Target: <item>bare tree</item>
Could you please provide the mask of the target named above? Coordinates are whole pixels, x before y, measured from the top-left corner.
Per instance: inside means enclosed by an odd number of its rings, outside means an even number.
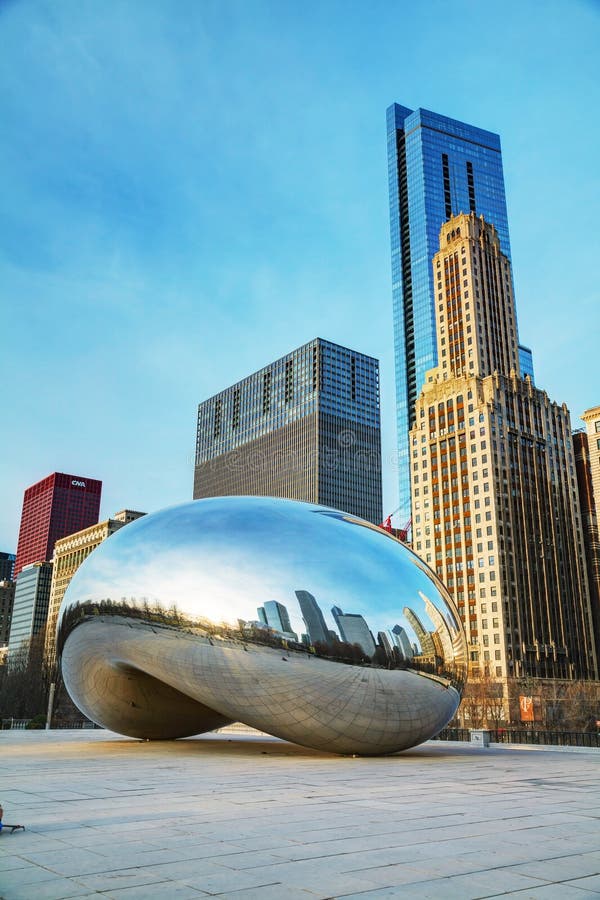
[[[467,727],[478,728],[486,727],[496,729],[507,722],[508,705],[504,695],[504,688],[503,683],[492,678],[489,672],[485,671],[477,677],[470,679],[466,686],[460,710],[460,716]]]
[[[554,731],[593,731],[597,730],[596,721],[600,721],[600,682],[594,681],[546,679],[524,678],[526,679],[511,679],[508,686],[513,719],[515,723],[521,724],[519,712],[519,696],[528,696],[532,698],[535,717],[535,726]]]
[[[45,713],[49,686],[48,671],[44,658],[44,633],[35,636],[31,642],[12,654],[6,664],[0,668],[0,718],[31,718]]]

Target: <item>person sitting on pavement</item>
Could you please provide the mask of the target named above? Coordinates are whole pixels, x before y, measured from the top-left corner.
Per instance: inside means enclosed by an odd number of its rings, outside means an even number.
[[[0,803],[0,833],[2,832],[3,828],[10,829],[12,833],[17,830],[22,829],[20,830],[25,830],[25,827],[22,825],[11,825],[7,823],[3,823],[3,809]]]

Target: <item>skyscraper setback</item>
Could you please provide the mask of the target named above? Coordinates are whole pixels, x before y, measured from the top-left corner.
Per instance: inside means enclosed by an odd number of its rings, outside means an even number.
[[[96,523],[99,515],[102,481],[81,476],[55,472],[27,489],[24,496],[14,574],[15,579],[23,567],[31,563],[51,560],[55,542],[60,538]]]
[[[511,269],[494,226],[472,213],[454,217],[442,227],[432,267],[436,299],[437,366],[430,369],[415,408],[415,420],[410,432],[413,536],[414,550],[432,566],[454,596],[466,628],[472,672],[506,680],[508,676],[577,679],[598,677],[569,412],[520,375]]]
[[[426,371],[437,363],[435,328],[434,285],[430,263],[438,248],[439,231],[443,223],[460,212],[482,214],[495,225],[502,251],[510,260],[510,247],[500,141],[498,135],[423,109],[412,110],[398,104],[392,104],[387,111],[388,161],[395,350],[396,410],[399,463],[399,502],[404,516],[410,508],[409,450],[408,435],[414,419],[414,407],[423,384]]]

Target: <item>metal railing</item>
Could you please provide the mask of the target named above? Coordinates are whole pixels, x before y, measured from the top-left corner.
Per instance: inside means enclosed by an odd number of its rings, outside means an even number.
[[[439,732],[435,737],[434,740],[456,741],[463,741],[468,742],[470,739],[470,731],[468,728],[448,727]]]
[[[29,729],[44,730],[44,724],[39,723],[32,724],[33,719],[19,719],[10,717],[1,719],[1,730],[7,730],[16,729],[27,730]],[[86,719],[79,719],[77,720],[63,721],[51,724],[52,730],[61,729],[69,730],[72,729],[94,729],[102,727]]]
[[[600,748],[600,732],[566,732],[551,731],[540,729],[508,728],[488,729],[491,743],[511,743],[531,745],[562,746]],[[435,740],[460,741],[470,742],[471,728],[444,728],[436,737]]]
[[[536,729],[501,728],[499,729],[490,729],[490,741],[496,743],[516,743],[534,745],[565,746],[600,748],[600,732],[561,732]]]
[[[537,729],[509,728],[483,729],[489,732],[491,743],[512,743],[530,745],[561,746],[600,748],[600,732],[562,732]],[[446,727],[433,740],[448,741],[471,742],[471,728]],[[98,729],[102,727],[86,719],[79,719],[54,723],[51,729]],[[215,731],[223,733],[265,734],[241,723],[233,723]],[[1,729],[29,729],[32,719],[2,718]]]

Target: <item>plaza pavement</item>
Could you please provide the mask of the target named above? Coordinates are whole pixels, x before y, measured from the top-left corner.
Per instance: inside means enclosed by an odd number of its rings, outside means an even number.
[[[8,822],[24,822],[27,831],[0,834],[0,896],[6,900],[59,900],[63,898],[164,898],[170,900],[215,896],[243,900],[309,900],[313,898],[476,898],[506,896],[584,900],[600,893],[600,751],[563,752],[499,746],[484,749],[466,744],[433,742],[395,756],[371,758],[329,756],[265,737],[223,733],[175,742],[138,742],[100,731],[0,731],[0,799]]]

